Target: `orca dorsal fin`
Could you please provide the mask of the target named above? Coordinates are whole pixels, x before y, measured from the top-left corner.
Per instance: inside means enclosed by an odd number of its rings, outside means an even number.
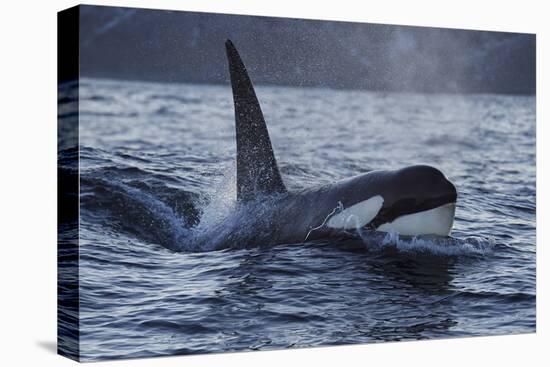
[[[287,191],[284,184],[277,165],[265,121],[251,81],[244,65],[231,40],[225,42],[234,102],[236,130],[237,156],[237,201],[244,201],[252,200],[259,194],[283,193]]]

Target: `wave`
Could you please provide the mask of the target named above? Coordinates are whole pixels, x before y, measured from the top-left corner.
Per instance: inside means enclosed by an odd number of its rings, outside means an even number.
[[[269,223],[263,222],[270,210],[272,201],[268,200],[246,206],[236,206],[235,198],[233,169],[228,169],[226,174],[210,194],[200,194],[190,191],[169,186],[172,181],[158,174],[153,175],[136,167],[116,167],[107,166],[97,169],[85,170],[81,175],[81,193],[82,215],[84,219],[94,224],[110,227],[150,243],[159,244],[173,251],[200,252],[217,250],[229,247],[250,247],[254,239],[267,239],[267,232],[261,228],[270,228]]]

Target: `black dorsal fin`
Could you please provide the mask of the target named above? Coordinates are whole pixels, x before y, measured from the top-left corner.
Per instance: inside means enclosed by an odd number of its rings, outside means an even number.
[[[286,191],[275,158],[265,121],[251,81],[244,65],[236,49],[231,41],[227,40],[225,44],[226,48],[233,94],[235,113],[237,152],[237,200],[252,200],[259,194],[281,193]]]

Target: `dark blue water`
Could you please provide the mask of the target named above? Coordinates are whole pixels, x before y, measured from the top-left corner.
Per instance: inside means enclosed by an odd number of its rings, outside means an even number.
[[[393,234],[370,238],[348,236],[339,240],[315,241],[295,244],[242,246],[232,233],[252,233],[265,231],[261,223],[235,211],[234,126],[230,86],[174,85],[85,79],[80,86],[80,237],[80,326],[81,356],[83,360],[281,348],[535,332],[535,101],[533,97],[485,95],[423,95],[258,86],[257,90],[286,185],[293,189],[319,185],[376,169],[391,169],[422,163],[439,167],[457,187],[459,195],[452,240],[405,239]]]

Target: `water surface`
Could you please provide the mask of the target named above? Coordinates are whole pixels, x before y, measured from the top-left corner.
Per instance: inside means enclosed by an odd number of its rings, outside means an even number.
[[[405,94],[304,88],[256,87],[285,183],[291,190],[323,184],[377,169],[392,169],[423,163],[440,168],[456,186],[459,195],[452,241],[412,240],[390,235],[368,241],[357,237],[272,246],[219,245],[232,225],[248,231],[262,231],[244,217],[234,216],[235,181],[234,172],[235,143],[231,86],[178,85],[86,79],[80,83],[80,203],[80,326],[81,356],[83,360],[249,350],[535,332],[535,98],[520,96]]]

